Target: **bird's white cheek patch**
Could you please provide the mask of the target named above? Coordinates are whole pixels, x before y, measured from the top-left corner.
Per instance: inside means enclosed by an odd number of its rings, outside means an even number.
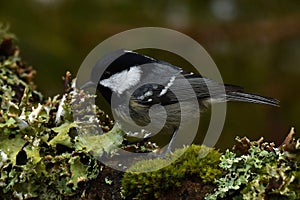
[[[102,86],[110,88],[112,91],[120,95],[125,91],[133,87],[138,84],[141,78],[142,72],[140,67],[135,67],[131,67],[129,70],[123,70],[123,71],[113,75],[107,79],[102,80],[99,82]]]

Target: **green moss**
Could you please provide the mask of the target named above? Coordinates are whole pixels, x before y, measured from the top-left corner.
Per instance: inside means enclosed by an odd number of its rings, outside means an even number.
[[[179,157],[178,159],[160,170],[150,172],[140,173],[140,171],[147,171],[160,166],[165,166],[172,158],[168,157],[165,159],[156,159],[137,162],[134,166],[133,165],[123,177],[122,184],[124,195],[129,198],[147,198],[145,199],[158,198],[165,191],[179,187],[180,187],[183,180],[194,179],[199,179],[203,183],[209,184],[214,182],[214,179],[220,177],[223,171],[218,167],[221,154],[217,151],[204,146],[190,145],[192,146],[177,150],[172,154],[175,158]],[[206,156],[202,158],[199,155],[200,149],[204,152],[209,152]]]

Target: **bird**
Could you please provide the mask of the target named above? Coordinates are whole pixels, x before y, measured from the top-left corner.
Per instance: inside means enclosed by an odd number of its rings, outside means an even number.
[[[212,103],[218,103],[232,101],[265,104],[279,107],[279,101],[276,99],[246,92],[242,87],[234,85],[221,83],[203,76],[199,73],[195,73],[185,70],[181,67],[172,64],[134,51],[119,49],[104,56],[96,63],[92,70],[89,78],[85,83],[80,86],[80,89],[95,88],[99,91],[106,101],[111,104],[115,116],[130,136],[138,137],[145,140],[153,135],[152,131],[156,132],[156,125],[164,130],[172,135],[171,139],[164,153],[166,154],[171,152],[174,141],[178,134],[178,129],[183,118],[192,121],[194,111],[199,112],[195,107],[195,102],[191,99],[196,99],[200,110],[200,114],[207,110]],[[181,109],[185,109],[189,116],[182,116]],[[146,130],[149,124],[151,124],[151,130]],[[162,121],[161,116],[166,116]]]

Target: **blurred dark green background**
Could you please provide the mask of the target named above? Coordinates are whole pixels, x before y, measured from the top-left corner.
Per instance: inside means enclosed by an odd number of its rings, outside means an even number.
[[[229,103],[224,130],[218,143],[218,147],[228,147],[233,144],[235,135],[246,136],[252,139],[257,139],[262,136],[279,144],[291,126],[295,126],[300,129],[299,119],[300,109],[300,1],[276,1],[268,0],[262,1],[256,0],[248,1],[224,0],[200,1],[196,0],[180,1],[165,1],[91,0],[87,1],[71,0],[11,0],[1,2],[0,11],[0,22],[10,25],[10,31],[16,34],[23,58],[35,67],[38,73],[36,80],[39,89],[48,97],[63,91],[62,77],[67,69],[75,75],[82,61],[92,48],[108,37],[123,31],[137,27],[152,26],[171,28],[187,34],[199,42],[210,54],[216,63],[223,77],[224,82],[244,86],[246,90],[277,98],[281,101],[281,108],[275,108],[268,106],[239,103]]]

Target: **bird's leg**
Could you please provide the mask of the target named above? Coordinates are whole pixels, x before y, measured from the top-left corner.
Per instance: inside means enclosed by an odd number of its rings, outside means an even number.
[[[150,156],[153,160],[154,159],[158,158],[165,159],[167,154],[171,153],[172,147],[174,143],[176,137],[178,133],[178,128],[175,128],[173,132],[172,138],[171,139],[167,147],[163,152],[158,154],[153,152],[152,153]]]
[[[173,144],[178,133],[178,128],[175,128],[171,139],[167,147],[167,148],[163,153],[164,157],[165,156],[169,153],[171,152]]]

